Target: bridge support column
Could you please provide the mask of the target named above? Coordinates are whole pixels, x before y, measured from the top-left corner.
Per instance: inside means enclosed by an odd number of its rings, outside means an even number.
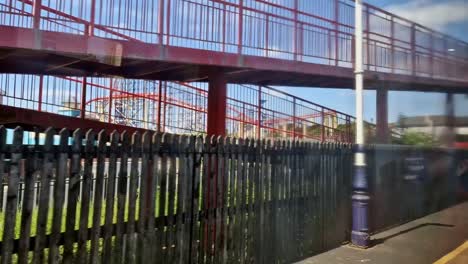
[[[443,135],[442,142],[446,147],[453,147],[455,142],[456,133],[455,122],[456,117],[455,116],[455,109],[454,94],[452,93],[447,93],[446,98],[446,119],[447,128],[446,135]]]
[[[207,123],[207,131],[208,135],[217,135],[226,136],[226,116],[227,94],[227,85],[225,77],[222,73],[214,73],[209,76],[208,100]]]
[[[388,90],[386,86],[384,86],[377,89],[376,100],[376,106],[377,112],[376,116],[377,126],[376,135],[377,139],[377,143],[385,144],[389,143],[389,138],[388,115]]]
[[[226,116],[227,94],[227,83],[224,74],[220,72],[215,71],[209,74],[208,79],[209,84],[208,91],[207,127],[207,132],[209,136],[226,136]],[[216,193],[222,194],[222,190],[217,189],[217,186],[221,186],[218,181],[225,178],[220,179],[217,175],[222,164],[218,164],[218,161],[210,159],[208,162],[208,168],[211,168],[212,172],[206,182],[204,187],[206,191],[205,196],[209,198],[207,201],[207,208],[216,208],[217,204]],[[205,225],[205,236],[211,236],[211,239],[215,239],[216,233],[214,227]],[[208,254],[212,254],[211,246],[210,248],[205,242],[204,247],[208,250]],[[223,231],[221,231],[221,236],[223,236]]]

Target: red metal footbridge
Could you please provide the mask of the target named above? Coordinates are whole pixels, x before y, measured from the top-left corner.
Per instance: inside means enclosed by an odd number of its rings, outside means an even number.
[[[81,118],[147,129],[167,129],[258,137],[269,136],[308,137],[323,140],[350,140],[353,121],[352,117],[296,98],[269,87],[275,85],[314,87],[353,88],[354,36],[354,2],[349,0],[74,0],[0,0],[0,68],[4,97],[26,105],[1,106],[7,118],[28,122],[49,120],[49,125],[60,117],[48,115],[39,118],[41,113],[74,110]],[[365,4],[365,86],[376,90],[383,86],[387,89],[402,90],[457,92],[468,88],[468,44],[370,5]],[[25,107],[35,112],[24,112]]]

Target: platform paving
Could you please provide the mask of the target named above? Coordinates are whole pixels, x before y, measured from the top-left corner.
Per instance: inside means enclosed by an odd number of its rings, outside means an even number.
[[[468,201],[439,212],[397,227],[378,234],[372,237],[375,244],[372,248],[366,249],[359,249],[346,245],[305,260],[297,264],[314,264],[318,263],[335,264],[352,264],[356,263],[377,264],[422,264],[433,263],[439,260],[438,264],[446,263],[455,264],[461,263],[468,264],[465,260],[468,255],[468,248],[463,246],[468,239]],[[445,262],[439,261],[446,255]],[[460,246],[462,249],[454,253]]]

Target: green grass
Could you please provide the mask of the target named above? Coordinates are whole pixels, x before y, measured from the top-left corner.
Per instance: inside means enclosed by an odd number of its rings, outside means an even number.
[[[38,215],[39,208],[37,206],[32,210],[31,220],[31,230],[30,237],[36,236]],[[14,238],[17,239],[20,237],[21,229],[21,222],[22,212],[21,208],[18,208],[16,215],[14,232],[15,234]],[[52,232],[53,210],[53,206],[49,206],[47,216],[46,234],[48,235]],[[93,217],[95,212],[94,207],[94,203],[90,202],[89,206],[88,223],[88,228],[93,227]],[[75,230],[79,229],[81,207],[83,203],[78,202],[76,207]],[[64,207],[62,211],[61,220],[61,232],[65,232],[66,226],[67,207]],[[100,223],[101,226],[105,224],[106,205],[106,201],[103,199],[101,208]],[[3,240],[5,212],[0,212],[0,241]],[[135,202],[135,220],[139,220],[140,200],[137,194],[137,199]],[[117,224],[117,200],[115,197],[114,201],[112,223]],[[155,200],[155,217],[159,217],[159,204],[160,196],[158,191]],[[128,221],[129,217],[129,204],[127,200],[124,206],[125,210],[124,215],[124,222]],[[169,210],[168,206],[169,193],[166,193],[166,201],[164,214],[168,216]],[[175,213],[177,209],[177,195],[175,192],[174,211]]]
[[[31,217],[32,220],[31,225],[31,231],[30,236],[36,236],[37,227],[38,223],[38,209],[37,207],[33,209]],[[15,226],[15,239],[19,238],[21,231],[20,229],[22,213],[20,208],[16,215]],[[53,215],[53,207],[49,207],[47,217],[46,234],[51,234]],[[61,219],[61,232],[65,232],[67,208],[64,208],[62,212]],[[77,213],[75,227],[76,231],[79,227],[80,215],[81,207],[81,203],[78,203],[76,209]],[[88,217],[88,227],[92,227],[92,224],[94,211],[92,208],[92,203],[90,203],[90,209]],[[104,204],[101,210],[100,224],[103,225],[105,221],[105,206]],[[3,226],[5,218],[5,214],[3,211],[0,215],[0,226]],[[3,238],[3,233],[4,231],[2,227],[0,230],[0,240],[4,239]],[[116,223],[117,218],[115,213],[113,219],[113,223]]]

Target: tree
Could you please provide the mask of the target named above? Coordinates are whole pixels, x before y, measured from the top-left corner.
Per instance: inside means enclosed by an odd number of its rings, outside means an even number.
[[[433,146],[437,144],[437,142],[432,135],[422,132],[414,132],[408,131],[404,133],[403,132],[401,139],[401,144],[406,145],[429,146]]]

